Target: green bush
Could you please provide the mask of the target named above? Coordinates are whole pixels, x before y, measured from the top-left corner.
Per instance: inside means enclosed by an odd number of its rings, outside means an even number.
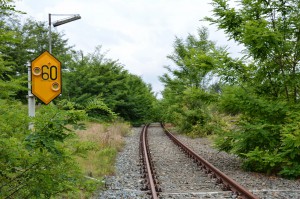
[[[246,92],[241,89],[226,90],[221,98],[220,105],[221,109],[226,112],[232,114],[240,113],[242,115],[236,123],[236,127],[225,133],[220,133],[216,139],[215,144],[219,150],[222,150],[236,154],[244,159],[243,167],[248,170],[276,174],[291,178],[296,178],[300,176],[300,167],[299,163],[300,155],[300,116],[299,112],[300,108],[297,104],[291,104],[279,101],[275,101],[260,97],[250,92]],[[234,108],[231,104],[235,104]]]
[[[195,88],[187,88],[184,90],[179,102],[177,101],[178,105],[172,105],[167,107],[167,111],[171,113],[169,118],[173,120],[172,121],[177,127],[180,132],[185,133],[192,137],[201,137],[209,135],[215,133],[219,127],[217,121],[212,114],[212,111],[209,106],[212,102],[216,101],[217,99],[216,95],[210,93],[200,88],[193,87]]]
[[[300,176],[300,165],[299,161],[300,157],[300,118],[299,107],[294,107],[293,111],[289,112],[286,120],[286,124],[283,127],[282,133],[281,136],[281,147],[280,147],[282,162],[282,169],[280,172],[281,175],[292,178]]]
[[[77,122],[85,117],[85,113],[80,111],[60,111],[53,105],[43,106],[37,110],[36,116],[34,119],[34,128],[32,131],[28,130],[28,125],[30,120],[27,115],[27,109],[20,103],[13,101],[10,102],[1,100],[0,107],[1,111],[0,116],[0,145],[0,198],[49,198],[57,195],[61,193],[75,193],[85,186],[86,180],[76,162],[73,155],[74,151],[70,148],[66,147],[65,142],[74,136],[71,130],[65,127],[71,124],[75,127],[82,127]]]
[[[102,99],[98,98],[94,98],[94,99],[88,101],[85,107],[85,109],[89,117],[98,119],[108,121],[112,121],[112,120],[117,118],[117,114],[112,111],[104,102]]]
[[[270,150],[263,150],[256,147],[255,149],[245,154],[245,160],[243,164],[243,169],[259,172],[263,172],[268,174],[272,174],[277,173],[280,169],[280,165],[282,161],[282,157],[281,159],[279,152],[278,154],[278,150],[268,151]]]

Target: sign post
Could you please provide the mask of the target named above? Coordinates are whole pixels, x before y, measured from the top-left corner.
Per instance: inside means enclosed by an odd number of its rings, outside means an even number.
[[[61,94],[62,89],[61,66],[61,62],[52,55],[47,51],[46,51],[32,61],[31,66],[31,84],[32,94],[42,101],[46,104],[48,104],[54,99]]]
[[[28,66],[28,97],[27,95],[28,99],[28,113],[29,117],[35,117],[35,98],[31,91],[31,68],[32,67]],[[29,129],[32,130],[33,128],[33,124],[31,121],[29,124]]]

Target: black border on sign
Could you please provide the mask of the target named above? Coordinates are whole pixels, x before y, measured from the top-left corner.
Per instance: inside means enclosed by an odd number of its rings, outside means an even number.
[[[31,61],[30,71],[31,77],[31,94],[38,98],[41,101],[45,104],[47,105],[62,94],[62,63],[52,54],[47,50],[44,50],[41,54]],[[55,59],[59,62],[61,67],[60,68],[60,73],[61,77],[60,80],[61,90],[60,88],[61,92],[61,93],[54,98],[48,103],[47,104],[42,100],[38,97],[32,93],[32,75],[33,77],[32,70],[32,65],[33,61],[34,61],[44,53],[47,52]]]

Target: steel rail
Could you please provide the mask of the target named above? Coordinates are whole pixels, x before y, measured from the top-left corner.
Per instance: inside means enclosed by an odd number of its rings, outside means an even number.
[[[142,156],[144,165],[146,170],[144,171],[146,176],[146,181],[148,185],[148,189],[152,192],[151,193],[153,199],[158,199],[158,194],[156,190],[156,186],[154,178],[153,169],[151,165],[152,165],[150,161],[150,153],[148,145],[147,136],[147,130],[149,126],[150,125],[147,125],[143,127],[140,139],[140,152]]]
[[[234,193],[240,197],[238,198],[249,199],[258,199],[258,198],[245,188],[229,177],[211,164],[203,158],[198,155],[188,147],[186,146],[182,143],[171,133],[166,129],[162,123],[161,124],[162,128],[163,128],[165,133],[170,137],[170,139],[184,151],[188,154],[189,157],[193,158],[196,163],[203,169],[206,170],[206,173],[217,179],[217,183],[219,183],[223,184],[223,189],[232,191]]]

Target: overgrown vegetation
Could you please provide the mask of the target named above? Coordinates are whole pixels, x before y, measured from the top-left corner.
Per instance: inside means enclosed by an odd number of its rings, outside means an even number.
[[[210,112],[212,107],[211,106],[218,98],[218,91],[211,90],[211,92],[208,92],[208,83],[213,77],[213,73],[220,63],[216,62],[216,57],[225,56],[225,50],[216,46],[214,42],[208,40],[208,32],[207,28],[203,27],[198,30],[198,35],[189,35],[185,40],[178,38],[176,38],[174,46],[174,51],[172,55],[168,56],[177,66],[173,68],[167,67],[170,74],[165,74],[159,79],[165,84],[165,88],[163,92],[163,98],[161,105],[166,110],[163,115],[163,119],[168,122],[174,122],[178,127],[181,132],[192,134],[192,135],[205,136],[213,133],[212,129],[216,128],[215,121]]]
[[[89,109],[88,112],[91,116],[95,117],[103,115],[119,116],[125,120],[130,122],[134,125],[139,125],[148,122],[154,117],[152,109],[153,104],[156,103],[156,98],[151,90],[151,86],[144,83],[140,77],[130,74],[128,71],[124,70],[120,63],[106,58],[102,52],[101,54],[101,46],[98,46],[94,52],[87,55],[86,56],[79,52],[74,56],[72,62],[69,66],[70,71],[66,72],[64,75],[65,79],[64,84],[65,85],[63,98],[77,104],[80,107],[85,107]]]
[[[30,120],[27,115],[27,109],[20,103],[1,100],[0,109],[1,107],[0,127],[1,131],[0,140],[1,146],[0,151],[0,155],[1,162],[0,167],[1,190],[0,194],[1,198],[49,198],[60,193],[64,193],[69,192],[84,186],[85,181],[78,166],[75,161],[71,150],[65,148],[64,143],[74,135],[71,130],[64,126],[70,124],[75,126],[79,126],[77,121],[85,118],[84,112],[70,111],[61,111],[53,106],[49,106],[41,107],[37,113],[37,117],[34,120],[34,130],[28,130],[28,125]]]
[[[122,146],[122,136],[127,133],[131,124],[138,125],[154,118],[152,107],[156,100],[150,86],[144,83],[140,77],[131,74],[123,68],[121,64],[105,57],[100,47],[95,48],[95,52],[85,55],[80,51],[76,52],[68,43],[63,34],[52,30],[52,53],[62,62],[63,74],[63,95],[47,106],[42,105],[36,106],[36,117],[28,118],[26,97],[27,91],[27,64],[48,48],[48,23],[28,19],[23,23],[17,18],[21,11],[15,11],[14,0],[0,0],[0,7],[0,158],[0,198],[86,198],[102,186],[102,176],[114,174],[113,166],[116,154]],[[103,130],[101,125],[93,123],[92,127],[85,131],[74,131],[83,128],[86,121],[100,122],[106,124]],[[27,128],[30,123],[35,124],[33,129]],[[36,104],[41,103],[37,99]],[[97,131],[92,129],[97,127]]]
[[[12,102],[5,100],[1,100],[0,106],[1,110],[0,123],[0,128],[1,132],[0,139],[1,146],[0,151],[0,178],[1,198],[85,198],[92,195],[94,191],[99,190],[103,183],[103,176],[114,174],[114,163],[117,152],[123,147],[123,136],[128,135],[130,125],[117,122],[110,124],[87,123],[86,130],[77,130],[75,133],[73,129],[82,129],[84,125],[77,122],[86,120],[86,115],[84,111],[69,110],[65,111],[60,110],[54,105],[43,106],[37,111],[37,115],[34,120],[34,131],[28,130],[28,126],[30,119],[27,115],[27,108],[20,103]]]
[[[78,136],[78,140],[80,144],[76,150],[81,151],[82,147],[90,149],[82,156],[78,157],[80,163],[84,169],[85,176],[88,176],[101,179],[105,175],[110,175],[114,174],[114,163],[117,152],[121,150],[123,145],[123,137],[130,133],[130,129],[128,124],[122,123],[105,124],[91,123],[87,123],[87,130],[82,130],[75,132]],[[81,145],[82,142],[86,143],[86,145]]]
[[[240,156],[244,161],[243,167],[248,170],[279,175],[290,178],[300,178],[300,173],[299,158],[300,158],[299,113],[299,71],[300,51],[299,0],[285,1],[276,0],[270,1],[238,1],[238,7],[231,7],[228,0],[212,0],[213,10],[213,16],[204,18],[226,32],[229,38],[244,46],[244,57],[237,59],[231,58],[224,48],[216,46],[213,42],[208,40],[208,33],[206,28],[200,28],[197,36],[189,35],[185,40],[176,38],[174,45],[174,53],[168,57],[175,63],[174,67],[167,67],[169,73],[162,76],[161,81],[166,85],[160,105],[168,110],[163,115],[164,121],[173,121],[178,126],[180,131],[195,136],[203,136],[215,133],[217,148]],[[220,115],[232,117],[232,121],[226,122],[220,118]]]
[[[14,0],[1,0],[0,5],[0,165],[0,198],[84,198],[101,186],[102,175],[113,175],[112,166],[117,152],[122,146],[122,136],[128,132],[129,124],[122,121],[127,121],[132,125],[161,120],[174,123],[181,132],[194,136],[205,136],[214,134],[216,148],[235,154],[244,159],[243,167],[248,170],[279,175],[290,178],[300,178],[300,115],[299,96],[300,26],[299,21],[300,9],[298,0],[285,1],[277,0],[270,1],[248,0],[239,1],[239,7],[233,8],[229,6],[228,0],[212,0],[214,15],[205,19],[223,29],[230,39],[234,40],[245,47],[244,58],[231,58],[226,49],[209,40],[207,27],[199,27],[197,35],[189,35],[186,39],[176,37],[174,44],[174,52],[167,57],[175,64],[167,67],[168,72],[160,77],[165,86],[162,98],[158,104],[150,85],[145,84],[140,77],[131,74],[117,61],[106,58],[99,45],[94,52],[85,54],[81,51],[75,51],[61,33],[52,31],[53,54],[63,63],[63,95],[48,106],[41,105],[37,110],[37,115],[34,119],[27,116],[26,100],[27,84],[27,73],[26,64],[47,49],[47,23],[30,20],[21,23],[17,16],[22,12],[14,10]],[[86,120],[99,122],[103,124],[88,123],[87,131],[73,131],[85,127],[81,122]],[[28,130],[29,122],[34,122],[34,129]]]

